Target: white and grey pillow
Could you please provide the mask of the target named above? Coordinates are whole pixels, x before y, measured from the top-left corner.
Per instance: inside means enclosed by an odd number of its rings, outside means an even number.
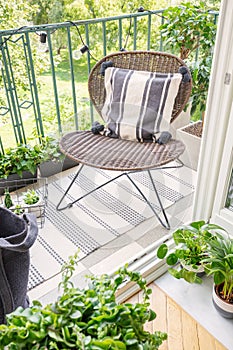
[[[111,67],[105,70],[105,81],[106,97],[104,105],[102,109],[102,116],[107,125],[110,136],[141,142],[151,142],[155,140],[155,135],[161,131],[165,130],[169,130],[169,126],[175,99],[177,95],[182,77],[181,73],[167,74],[157,72],[155,73],[144,71],[140,71]]]

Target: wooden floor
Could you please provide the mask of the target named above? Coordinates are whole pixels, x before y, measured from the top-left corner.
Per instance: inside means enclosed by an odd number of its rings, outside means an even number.
[[[158,330],[168,333],[168,340],[161,345],[160,350],[228,350],[214,338],[209,333],[170,298],[158,287],[153,282],[149,287],[152,289],[151,300],[150,299],[151,307],[157,314],[157,318],[146,325],[146,329],[151,332]],[[142,294],[141,292],[131,297],[128,301],[133,303],[142,301]]]

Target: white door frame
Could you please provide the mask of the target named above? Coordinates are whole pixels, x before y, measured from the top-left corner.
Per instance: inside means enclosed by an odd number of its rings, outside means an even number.
[[[200,153],[197,184],[194,201],[193,218],[195,220],[203,219],[208,220],[214,217],[215,218],[220,215],[224,205],[228,182],[231,170],[232,158],[233,136],[233,115],[232,111],[233,89],[233,0],[223,0],[221,4],[217,35],[209,90],[203,136]],[[233,229],[233,219],[231,226]]]

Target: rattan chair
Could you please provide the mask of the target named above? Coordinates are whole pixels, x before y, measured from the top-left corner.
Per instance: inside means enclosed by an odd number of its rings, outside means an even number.
[[[164,227],[169,229],[170,225],[151,174],[151,169],[158,169],[175,160],[182,154],[185,148],[183,142],[171,139],[167,144],[161,145],[157,143],[143,143],[130,141],[118,138],[112,138],[94,134],[89,130],[87,131],[77,131],[71,132],[63,136],[60,142],[60,150],[67,156],[81,164],[77,173],[57,205],[57,210],[62,210],[71,207],[73,204],[112,181],[124,175],[128,178],[147,203],[159,221]],[[186,65],[182,60],[172,54],[148,51],[129,51],[127,52],[119,52],[106,56],[95,65],[92,70],[89,77],[88,84],[90,98],[97,111],[100,115],[105,101],[105,92],[104,77],[99,73],[103,62],[112,61],[115,67],[144,71],[167,73],[177,73],[179,68]],[[107,170],[120,171],[117,176],[80,197],[68,204],[62,205],[62,203],[81,171],[84,165]],[[157,211],[149,201],[135,182],[130,175],[135,172],[140,172],[147,171],[150,179],[161,210]],[[181,82],[172,113],[171,123],[177,118],[185,106],[190,96],[192,84],[191,79],[187,82]],[[172,167],[177,167],[183,164],[178,165],[173,163]]]

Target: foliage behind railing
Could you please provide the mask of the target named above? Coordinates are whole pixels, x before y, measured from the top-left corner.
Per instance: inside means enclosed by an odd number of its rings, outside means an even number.
[[[58,134],[75,129],[89,128],[94,118],[94,112],[88,98],[87,83],[88,75],[94,63],[105,55],[122,49],[133,50],[165,50],[159,27],[164,23],[163,10],[142,12],[126,15],[72,22],[31,26],[25,26],[20,28],[0,31],[1,59],[2,64],[0,82],[0,151],[4,153],[4,148],[37,139],[50,133]],[[73,51],[81,48],[84,44],[88,46],[88,52],[83,54],[79,61],[73,61]],[[61,37],[66,37],[66,45],[60,47]],[[47,38],[42,51],[39,47],[43,38]]]

